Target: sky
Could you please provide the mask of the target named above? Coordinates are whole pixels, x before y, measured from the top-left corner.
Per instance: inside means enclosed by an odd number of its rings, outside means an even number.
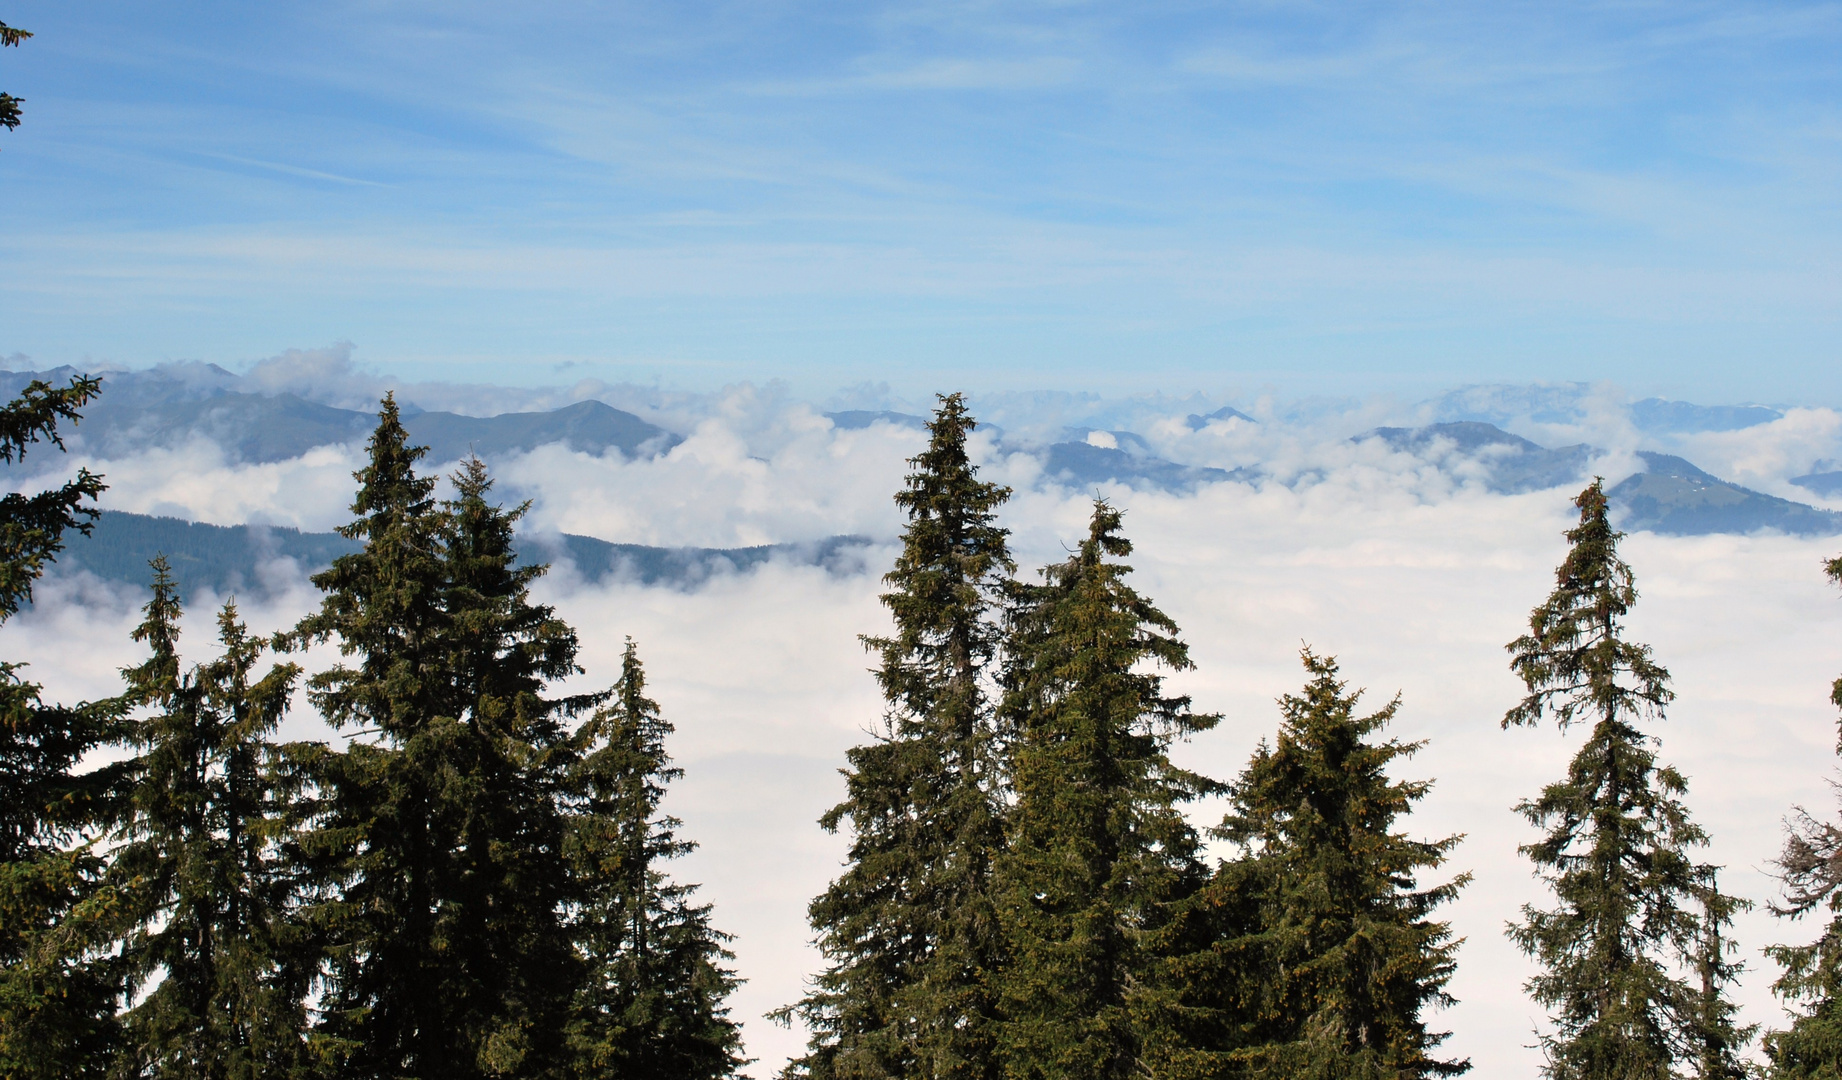
[[[1348,437],[1383,423],[1429,423],[1452,387],[1525,404],[1505,426],[1549,446],[1591,442],[1614,481],[1642,449],[1665,449],[1756,490],[1842,510],[1788,480],[1842,459],[1842,5],[1766,4],[603,3],[66,4],[8,0],[0,18],[37,36],[0,54],[0,89],[25,99],[25,124],[0,136],[0,368],[129,367],[198,360],[249,373],[247,387],[360,408],[394,385],[422,406],[485,413],[599,397],[687,436],[669,455],[640,461],[547,447],[494,464],[507,499],[533,499],[529,526],[645,544],[733,546],[858,533],[876,538],[861,573],[778,564],[682,590],[552,576],[542,592],[584,634],[585,687],[611,679],[626,634],[637,639],[687,773],[668,803],[703,848],[682,867],[733,934],[744,986],[734,1006],[764,1076],[801,1041],[761,1019],[817,968],[803,909],[836,871],[843,843],[814,824],[842,789],[835,770],[882,711],[856,637],[887,624],[876,598],[901,520],[890,500],[919,436],[898,426],[837,429],[822,408],[929,408],[933,391],[960,388],[1011,437],[1052,439],[1067,425],[1137,431],[1174,461],[1263,470],[1263,479],[1173,494],[1102,485],[1126,511],[1140,586],[1183,625],[1199,666],[1173,683],[1226,720],[1180,753],[1212,775],[1232,776],[1276,722],[1275,697],[1302,685],[1301,644],[1334,654],[1376,707],[1401,691],[1400,737],[1431,740],[1401,775],[1438,779],[1407,827],[1425,837],[1465,832],[1449,870],[1476,875],[1449,913],[1465,941],[1444,1026],[1480,1076],[1533,1075],[1539,1012],[1519,989],[1529,969],[1501,928],[1541,892],[1514,849],[1533,834],[1510,808],[1559,774],[1576,738],[1496,726],[1519,692],[1502,653],[1553,580],[1571,491],[1494,496],[1457,470]],[[1659,753],[1684,771],[1728,890],[1764,903],[1782,818],[1796,803],[1830,814],[1842,606],[1819,568],[1836,538],[1637,535],[1626,543],[1644,595],[1631,628],[1677,676]],[[266,522],[323,530],[345,521],[357,448],[324,446],[291,461],[246,465],[203,437],[91,465],[109,476],[108,507],[227,524]],[[27,661],[56,701],[114,692],[139,597],[78,574],[46,583],[36,607],[0,627],[0,655]],[[1005,515],[1026,575],[1080,536],[1092,493],[1060,489],[986,432],[977,449],[988,475],[1018,490]],[[1623,402],[1648,397],[1785,406],[1776,422],[1660,442],[1633,428]],[[1756,908],[1739,919],[1747,1017],[1779,1023],[1759,945],[1815,935]],[[293,565],[243,607],[256,631],[286,627],[316,602]],[[1258,420],[1191,427],[1183,416],[1231,401]],[[1555,394],[1579,406],[1560,422],[1539,419]],[[286,733],[327,736],[303,707]],[[208,597],[190,641],[202,657]]]
[[[0,136],[0,355],[15,367],[204,360],[234,368],[289,349],[350,345],[360,363],[406,376],[533,386],[582,376],[698,389],[778,379],[814,396],[869,380],[907,391],[1052,387],[1209,393],[1416,392],[1461,381],[1613,380],[1634,393],[1711,402],[1842,403],[1842,114],[1842,8],[1830,3],[805,3],[357,2],[159,5],[12,0],[0,17],[37,35],[0,55],[0,88],[25,99],[25,124]]]

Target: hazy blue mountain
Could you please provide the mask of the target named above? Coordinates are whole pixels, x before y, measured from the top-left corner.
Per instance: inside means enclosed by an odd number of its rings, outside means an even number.
[[[1540,423],[1570,423],[1580,418],[1593,391],[1589,383],[1559,383],[1555,384],[1476,384],[1457,388],[1423,403],[1440,422],[1477,422],[1499,425],[1525,418]]]
[[[72,533],[53,573],[85,570],[105,580],[144,585],[149,579],[148,561],[165,553],[184,595],[208,588],[219,594],[262,595],[268,591],[259,567],[280,558],[292,558],[307,574],[326,567],[338,556],[358,549],[358,544],[335,533],[310,533],[287,527],[210,525],[166,517],[104,511],[91,537]],[[593,583],[615,574],[645,584],[690,585],[722,573],[747,571],[777,557],[842,573],[860,570],[867,537],[839,536],[809,544],[767,545],[735,549],[658,547],[612,543],[583,535],[521,537],[526,554],[545,561],[569,561],[584,579]]]
[[[1563,424],[1577,422],[1585,416],[1596,390],[1588,383],[1562,383],[1554,384],[1482,384],[1457,388],[1424,403],[1441,423],[1469,421],[1500,425],[1526,419],[1541,423]],[[1652,398],[1630,404],[1627,409],[1633,424],[1641,431],[1659,434],[1682,434],[1698,432],[1735,430],[1777,420],[1782,414],[1774,409],[1757,405],[1709,406]]]
[[[202,435],[223,447],[230,460],[259,463],[292,459],[317,446],[362,442],[376,425],[373,412],[338,408],[305,400],[293,394],[251,394],[232,389],[238,377],[207,364],[181,368],[104,374],[104,392],[87,408],[75,431],[84,449],[99,456],[118,457],[151,447],[170,447]],[[649,456],[667,451],[682,439],[637,416],[596,401],[583,401],[549,412],[506,413],[485,418],[404,408],[404,423],[412,439],[429,446],[434,464],[457,460],[471,451],[486,459],[557,442],[596,455],[614,448],[629,456]],[[44,372],[0,372],[0,394],[12,397],[33,377],[61,384],[77,372],[62,368]]]
[[[1446,444],[1456,452],[1484,463],[1488,469],[1487,488],[1502,493],[1521,493],[1581,482],[1595,449],[1582,444],[1550,449],[1481,421],[1456,421],[1415,428],[1383,427],[1356,436],[1354,442],[1378,437],[1396,450],[1420,455]]]
[[[1189,491],[1202,484],[1228,480],[1248,480],[1247,471],[1183,465],[1146,454],[1135,454],[1121,449],[1096,446],[1084,441],[1053,443],[1041,451],[1044,478],[1066,486],[1081,487],[1110,482],[1174,491]]]
[[[1191,414],[1186,417],[1187,426],[1192,430],[1200,430],[1212,421],[1235,419],[1239,419],[1250,422],[1256,422],[1253,418],[1231,407],[1224,407],[1208,414]]]
[[[1148,440],[1134,432],[1121,430],[1109,430],[1081,427],[1068,427],[1063,429],[1059,442],[1088,444],[1106,448],[1115,448],[1133,457],[1156,458],[1156,451]]]
[[[926,428],[928,421],[927,417],[891,411],[846,410],[834,412],[827,412],[823,414],[837,429],[850,430],[866,428],[879,421],[902,427]]]
[[[1842,495],[1842,470],[1813,473],[1793,478],[1788,482],[1811,491],[1822,497],[1831,497]]]
[[[1771,422],[1784,415],[1775,409],[1759,406],[1702,406],[1684,402],[1650,398],[1633,403],[1628,409],[1634,425],[1642,431],[1658,433],[1687,433],[1736,430]]]
[[[1745,533],[1767,528],[1791,534],[1824,535],[1842,532],[1842,513],[1828,511],[1753,491],[1710,475],[1678,456],[1642,451],[1648,470],[1625,479],[1607,491],[1612,503],[1622,511],[1620,527],[1629,530],[1648,530],[1671,535],[1702,535],[1716,533]]]
[[[445,412],[424,412],[405,417],[403,423],[412,441],[429,446],[431,463],[460,460],[470,452],[488,460],[496,456],[531,450],[541,445],[563,443],[576,450],[598,455],[613,447],[629,457],[659,455],[679,443],[683,439],[632,414],[590,399],[548,412],[507,413],[489,417],[477,417]]]

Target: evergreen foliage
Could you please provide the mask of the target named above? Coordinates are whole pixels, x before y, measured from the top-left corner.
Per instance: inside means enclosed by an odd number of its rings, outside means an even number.
[[[548,606],[531,603],[528,588],[548,567],[518,565],[512,533],[526,506],[506,511],[488,502],[492,482],[476,457],[453,476],[456,497],[444,504],[441,534],[446,658],[442,680],[450,698],[438,715],[460,719],[446,767],[457,816],[458,863],[445,903],[454,904],[460,917],[448,940],[469,977],[462,985],[478,999],[452,1004],[481,1042],[481,1066],[489,1073],[528,1074],[560,1067],[572,988],[580,973],[561,914],[570,888],[559,787],[568,762],[568,738],[560,719],[593,705],[601,695],[546,699],[546,683],[577,673],[577,636]]]
[[[10,130],[16,129],[21,121],[21,111],[19,107],[23,100],[0,91],[0,125]],[[33,36],[31,32],[0,23],[0,47],[16,47],[22,41]]]
[[[31,600],[33,583],[64,548],[64,532],[73,529],[87,536],[99,511],[83,502],[93,502],[105,488],[101,477],[80,466],[75,478],[59,487],[30,495],[11,490],[0,498],[0,622]],[[75,378],[65,387],[55,387],[37,379],[27,385],[19,397],[0,409],[0,462],[10,465],[24,458],[33,445],[44,443],[64,449],[58,426],[63,421],[77,422],[80,408],[100,394],[101,380],[86,376]]]
[[[252,682],[266,640],[250,636],[230,603],[218,614],[220,658],[183,673],[177,649],[180,606],[164,560],[154,561],[153,596],[133,637],[151,647],[150,659],[127,672],[127,700],[154,710],[128,732],[128,743],[139,750],[109,873],[121,897],[125,927],[122,956],[131,988],[148,988],[124,1018],[129,1038],[121,1068],[127,1075],[212,1080],[284,1075],[302,1063],[306,973],[297,962],[287,918],[289,902],[276,862],[280,818],[275,805],[268,738],[285,712],[300,669],[280,663]]]
[[[589,969],[575,1000],[569,1035],[576,1077],[611,1076],[641,1080],[709,1080],[729,1076],[742,1065],[739,1030],[723,1002],[739,983],[726,965],[733,957],[723,945],[730,938],[709,926],[710,907],[691,902],[694,886],[673,883],[658,864],[691,852],[696,845],[677,836],[681,821],[658,812],[667,784],[681,776],[663,746],[673,729],[645,693],[645,675],[631,638],[612,698],[575,735],[582,754],[572,767],[568,785],[572,801],[567,848],[575,883],[572,904],[574,940]]]
[[[327,957],[316,1049],[353,1076],[465,1076],[473,1073],[475,1053],[446,1007],[451,997],[470,998],[446,941],[452,910],[439,907],[458,838],[451,805],[441,798],[453,721],[440,718],[444,619],[440,604],[443,581],[433,481],[414,474],[419,448],[408,447],[394,400],[385,399],[352,510],[358,518],[339,532],[366,545],[312,579],[324,593],[320,610],[302,621],[283,644],[338,638],[341,654],[358,660],[314,675],[308,682],[310,700],[332,725],[382,737],[305,760],[321,797],[307,832],[297,840],[313,882],[309,902],[302,910]]]
[[[828,965],[805,1000],[776,1015],[802,1018],[813,1033],[809,1053],[789,1068],[792,1074],[819,1078],[927,1077],[931,1080],[988,1080],[998,1075],[994,976],[1002,953],[991,874],[1004,841],[999,751],[986,670],[998,649],[1000,630],[994,614],[1013,566],[995,510],[1009,497],[1009,489],[979,481],[966,442],[976,425],[959,394],[943,396],[929,426],[930,440],[895,499],[909,519],[883,598],[895,621],[894,635],[863,639],[880,660],[876,676],[888,704],[882,738],[850,750],[846,799],[820,819],[828,831],[848,823],[852,837],[847,868],[811,906],[809,915]]]
[[[322,1050],[355,1076],[461,1077],[537,1073],[560,1066],[574,963],[560,913],[566,887],[555,787],[565,759],[557,713],[584,703],[541,698],[544,682],[576,672],[574,632],[528,598],[528,585],[544,568],[515,566],[510,537],[516,516],[484,501],[490,483],[476,461],[455,478],[457,498],[444,506],[432,500],[433,481],[413,471],[422,450],[408,445],[397,405],[386,397],[353,508],[358,519],[340,531],[366,545],[313,579],[325,593],[322,606],[290,635],[290,644],[333,638],[356,665],[340,665],[309,680],[310,698],[331,723],[378,737],[309,760],[321,798],[300,848],[317,876],[317,900],[304,911],[328,950],[319,1035]]]
[[[124,770],[116,765],[79,771],[86,754],[115,736],[121,705],[112,701],[69,707],[44,702],[40,687],[22,677],[20,664],[0,660],[0,1075],[24,1079],[100,1075],[117,1045],[113,1005],[121,990],[120,971],[105,954],[113,926],[113,894],[103,886],[105,865],[93,843],[109,819]],[[33,495],[10,490],[0,501],[0,623],[31,600],[33,583],[62,549],[67,530],[88,531],[96,511],[89,505],[104,488],[101,478],[80,467],[75,480]],[[36,380],[0,411],[0,461],[11,466],[41,442],[62,448],[58,424],[79,420],[79,409],[101,391],[98,379],[80,376],[61,388]],[[0,26],[0,44],[16,45],[23,32]],[[0,110],[11,108],[13,100],[0,94]]]
[[[1689,851],[1708,842],[1681,802],[1687,783],[1675,769],[1657,766],[1649,738],[1634,725],[1639,719],[1660,718],[1671,697],[1667,671],[1652,661],[1648,647],[1623,640],[1621,621],[1638,598],[1630,569],[1619,557],[1601,482],[1595,481],[1576,499],[1581,523],[1566,534],[1571,548],[1557,572],[1557,588],[1530,616],[1530,631],[1506,647],[1529,694],[1505,715],[1503,725],[1533,725],[1551,715],[1563,731],[1575,721],[1591,721],[1592,731],[1563,778],[1517,808],[1532,824],[1547,829],[1544,839],[1522,847],[1554,893],[1558,905],[1549,911],[1527,906],[1509,934],[1543,969],[1527,983],[1533,998],[1551,1009],[1556,1031],[1541,1036],[1548,1076],[1561,1080],[1606,1077],[1665,1080],[1676,1075],[1678,1065],[1698,1060],[1708,1029],[1702,1018],[1722,1014],[1677,972],[1706,952],[1709,928],[1695,904],[1712,891],[1714,868],[1693,862]],[[1716,904],[1713,923],[1724,921]]]
[[[1757,1037],[1758,1025],[1737,1024],[1738,1008],[1726,995],[1745,967],[1731,958],[1738,948],[1725,935],[1735,913],[1752,908],[1750,902],[1721,893],[1712,871],[1697,896],[1700,936],[1692,961],[1696,993],[1689,1028],[1695,1080],[1746,1080],[1757,1072],[1740,1054]]]
[[[1005,1074],[1018,1080],[1096,1080],[1143,1075],[1171,1041],[1164,1029],[1170,1007],[1163,964],[1179,906],[1206,879],[1197,836],[1180,811],[1184,803],[1218,786],[1172,764],[1166,753],[1172,740],[1214,727],[1218,717],[1191,713],[1188,698],[1164,696],[1161,677],[1147,663],[1180,672],[1193,666],[1171,620],[1124,582],[1131,545],[1120,533],[1121,513],[1102,501],[1095,504],[1089,535],[1066,562],[1045,569],[1043,585],[1019,589],[1006,672],[1005,721],[1013,736],[1009,771],[1015,802],[1010,814],[1008,851],[999,864],[1000,920],[1006,931],[1007,959],[1000,978],[1000,1054]]]
[[[1445,989],[1454,969],[1458,943],[1433,911],[1455,898],[1469,876],[1421,889],[1418,876],[1440,866],[1461,837],[1416,841],[1397,830],[1398,822],[1430,788],[1429,782],[1390,780],[1386,769],[1425,744],[1372,740],[1400,710],[1399,697],[1366,717],[1355,711],[1362,691],[1349,691],[1334,660],[1305,650],[1301,654],[1309,679],[1301,693],[1281,698],[1282,723],[1274,744],[1263,744],[1230,790],[1231,807],[1220,832],[1244,853],[1223,867],[1205,895],[1242,926],[1219,941],[1229,1013],[1240,1026],[1220,1052],[1228,1075],[1289,1080],[1350,1077],[1397,1080],[1462,1074],[1470,1064],[1433,1056],[1446,1034],[1428,1031],[1426,1010],[1453,1003]]]
[[[1784,968],[1773,990],[1794,1008],[1790,1028],[1769,1033],[1763,1042],[1775,1077],[1785,1080],[1837,1080],[1842,1077],[1842,825],[1818,820],[1800,806],[1789,823],[1785,846],[1776,863],[1784,889],[1784,903],[1769,905],[1774,914],[1795,920],[1825,907],[1831,917],[1817,941],[1801,946],[1773,945],[1765,953]],[[1842,585],[1842,556],[1825,563],[1826,574]],[[1831,699],[1842,708],[1842,679],[1837,679]]]

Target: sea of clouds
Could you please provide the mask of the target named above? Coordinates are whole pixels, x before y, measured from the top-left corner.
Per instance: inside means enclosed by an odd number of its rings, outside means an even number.
[[[1400,692],[1405,704],[1391,735],[1427,743],[1399,772],[1437,782],[1404,829],[1420,836],[1466,835],[1446,870],[1476,876],[1447,914],[1465,941],[1451,990],[1460,1003],[1434,1019],[1483,1076],[1533,1073],[1542,1012],[1520,990],[1531,968],[1501,932],[1522,905],[1545,899],[1516,848],[1536,835],[1511,809],[1559,775],[1584,731],[1500,730],[1499,719],[1520,695],[1503,650],[1550,588],[1573,514],[1570,490],[1493,495],[1463,462],[1428,460],[1348,437],[1379,424],[1438,420],[1453,402],[1238,400],[1254,421],[1187,422],[1221,403],[1195,397],[1107,400],[1075,394],[974,396],[983,475],[1016,489],[1004,512],[1023,575],[1060,556],[1082,535],[1096,494],[1124,507],[1138,586],[1181,624],[1197,665],[1170,682],[1224,722],[1177,752],[1186,764],[1230,778],[1277,725],[1275,698],[1302,685],[1301,646],[1334,655],[1374,708]],[[701,847],[673,872],[702,886],[748,980],[733,1002],[759,1075],[771,1075],[804,1039],[761,1018],[796,997],[817,965],[803,909],[836,872],[846,843],[814,822],[842,793],[843,752],[877,729],[882,707],[857,638],[888,625],[877,597],[902,521],[891,499],[924,433],[895,423],[842,430],[822,414],[838,407],[925,412],[929,404],[865,386],[814,404],[769,384],[698,394],[584,385],[553,391],[394,386],[415,405],[488,413],[598,397],[686,436],[669,454],[640,461],[546,447],[495,464],[502,496],[531,502],[527,527],[633,543],[727,547],[857,534],[874,540],[862,574],[782,562],[684,587],[585,582],[561,565],[537,589],[583,636],[583,687],[612,680],[626,636],[638,642],[655,697],[678,729],[670,748],[686,771],[666,803]],[[1759,902],[1734,930],[1749,966],[1740,991],[1748,1020],[1779,1022],[1760,945],[1813,938],[1815,925],[1785,925],[1764,912],[1784,815],[1796,804],[1831,815],[1837,718],[1828,685],[1842,670],[1842,599],[1820,570],[1842,541],[1762,535],[1674,538],[1639,532],[1624,544],[1643,596],[1628,625],[1672,672],[1678,699],[1657,732],[1661,758],[1686,773],[1691,811],[1710,831],[1724,889]],[[1463,391],[1505,411],[1504,426],[1549,446],[1586,441],[1607,451],[1598,466],[1613,480],[1633,469],[1636,449],[1677,452],[1718,475],[1777,495],[1822,503],[1786,480],[1842,456],[1842,418],[1833,409],[1786,407],[1780,420],[1736,431],[1658,435],[1633,428],[1616,387]],[[208,441],[91,464],[109,477],[106,507],[227,524],[260,521],[321,531],[346,520],[360,448],[327,446],[285,463],[240,464]],[[138,595],[78,574],[45,582],[35,606],[0,629],[0,655],[23,660],[55,699],[108,695],[139,652],[129,640]],[[1136,431],[1162,455],[1187,464],[1260,468],[1262,479],[1167,493],[1111,484],[1083,491],[1044,481],[1028,446],[1072,430]],[[308,355],[248,375],[343,406],[373,401],[387,382]],[[242,613],[259,630],[289,626],[317,602],[296,566],[278,563]],[[200,598],[187,617],[190,655],[208,655],[212,597]],[[284,737],[333,738],[303,706],[289,720]],[[1214,805],[1196,808],[1199,826],[1220,820]]]

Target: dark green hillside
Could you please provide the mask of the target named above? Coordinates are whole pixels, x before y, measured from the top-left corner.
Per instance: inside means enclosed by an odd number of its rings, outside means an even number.
[[[218,593],[258,594],[266,591],[259,567],[275,559],[292,558],[305,574],[324,569],[337,557],[357,550],[360,545],[335,533],[304,532],[290,527],[210,525],[166,517],[104,511],[92,536],[72,535],[56,566],[61,572],[86,571],[106,580],[144,586],[149,579],[148,563],[157,555],[164,554],[182,596],[208,589]],[[746,572],[778,557],[843,573],[854,571],[867,538],[840,536],[809,544],[764,545],[737,549],[672,548],[612,543],[587,536],[529,537],[531,554],[546,561],[571,563],[585,580],[596,583],[613,574],[648,585],[688,586],[724,573]]]
[[[1675,535],[1700,535],[1716,533],[1738,533],[1769,529],[1800,535],[1826,535],[1842,532],[1842,515],[1757,492],[1716,478],[1677,456],[1641,451],[1649,471],[1626,478],[1606,493],[1623,512],[1620,527],[1627,530],[1646,530]]]
[[[281,557],[295,560],[303,571],[319,570],[337,557],[358,550],[360,545],[335,533],[304,533],[296,528],[242,525],[229,527],[190,522],[176,518],[104,511],[91,536],[73,536],[58,564],[60,570],[81,569],[106,580],[144,586],[150,578],[149,561],[163,553],[171,566],[171,574],[183,596],[208,588],[220,593],[263,591],[258,566]]]

